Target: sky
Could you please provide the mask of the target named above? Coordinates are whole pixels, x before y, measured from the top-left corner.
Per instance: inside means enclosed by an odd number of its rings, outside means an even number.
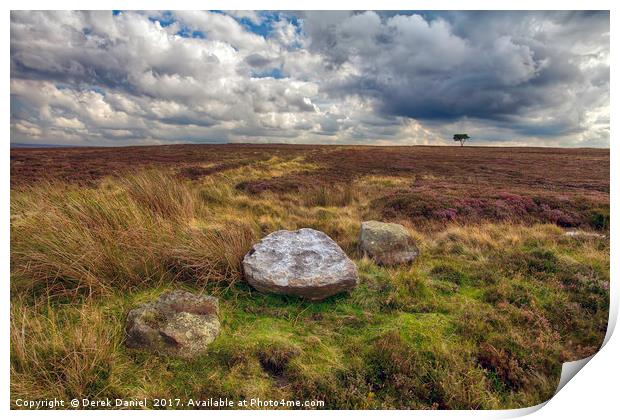
[[[367,12],[133,11],[12,11],[10,20],[11,112],[11,143],[107,146],[183,143],[301,143],[391,145],[453,144],[454,133],[468,133],[475,145],[609,147],[609,81],[610,77],[609,12],[507,12],[445,11]]]

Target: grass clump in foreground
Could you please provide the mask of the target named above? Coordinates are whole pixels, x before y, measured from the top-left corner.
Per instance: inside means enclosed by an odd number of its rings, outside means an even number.
[[[305,190],[255,194],[236,186],[244,182],[312,170],[304,161],[273,159],[192,180],[183,179],[170,170],[151,170],[120,178],[107,178],[96,186],[76,186],[63,183],[48,183],[13,190],[11,204],[11,398],[198,398],[324,400],[326,408],[420,408],[424,409],[513,408],[534,405],[548,399],[556,388],[562,362],[586,357],[597,350],[605,334],[608,313],[609,240],[601,237],[565,237],[561,228],[548,224],[518,225],[504,222],[461,225],[425,225],[414,230],[407,215],[391,219],[409,226],[422,251],[414,265],[394,268],[380,267],[355,252],[360,221],[380,217],[369,204],[381,199],[383,183],[404,184],[400,179],[359,180],[346,187],[312,186],[312,195]],[[361,283],[352,293],[335,296],[314,304],[296,298],[259,293],[243,282],[239,263],[253,242],[270,231],[314,226],[332,236],[358,264]],[[175,286],[220,297],[222,331],[205,356],[187,361],[126,349],[122,344],[125,317],[129,309]]]

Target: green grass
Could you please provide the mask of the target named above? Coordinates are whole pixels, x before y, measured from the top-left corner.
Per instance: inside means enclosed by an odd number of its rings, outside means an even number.
[[[166,172],[145,172],[121,180],[109,178],[96,188],[49,184],[13,191],[11,205],[11,397],[15,398],[199,398],[324,400],[326,408],[421,408],[425,409],[512,408],[535,405],[549,398],[557,386],[562,362],[589,356],[600,346],[607,326],[609,271],[609,240],[604,238],[567,238],[558,226],[492,223],[417,230],[404,218],[422,253],[411,267],[380,267],[356,253],[359,222],[379,215],[369,212],[368,202],[379,199],[381,190],[358,181],[351,189],[317,190],[315,194],[253,195],[233,187],[244,180],[284,174],[305,168],[300,162],[274,160],[248,168],[234,169],[196,181],[181,180]],[[257,292],[241,280],[240,260],[255,240],[276,229],[294,229],[306,226],[319,228],[334,238],[358,264],[361,282],[355,290],[315,303],[296,298]],[[122,345],[124,320],[129,309],[171,288],[215,294],[220,299],[221,332],[206,355],[189,361],[127,349]]]

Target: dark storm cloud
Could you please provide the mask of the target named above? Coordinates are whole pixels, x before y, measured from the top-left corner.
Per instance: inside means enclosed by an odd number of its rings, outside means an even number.
[[[430,143],[450,141],[452,131],[470,131],[478,140],[527,144],[584,145],[605,146],[609,144],[609,12],[305,12],[301,13],[205,12],[11,12],[11,140],[17,142],[117,144],[188,141],[310,141],[380,143]]]
[[[452,121],[464,117],[484,120],[503,126],[511,122],[519,134],[549,136],[578,132],[582,126],[584,113],[608,106],[609,78],[609,14],[605,12],[516,13],[512,12],[466,12],[437,13],[427,20],[418,14],[382,16],[371,12],[361,14],[333,15],[328,20],[318,13],[306,13],[305,27],[310,38],[309,48],[325,56],[330,65],[341,66],[345,63],[354,63],[360,71],[325,88],[343,95],[357,94],[377,99],[379,112],[426,121]],[[526,124],[524,120],[535,116],[536,123]]]

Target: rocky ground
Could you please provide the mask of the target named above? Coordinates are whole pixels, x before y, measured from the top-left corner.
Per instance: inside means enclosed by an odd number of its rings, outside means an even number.
[[[556,387],[562,362],[586,357],[596,351],[606,331],[609,293],[609,151],[603,150],[452,148],[384,148],[245,145],[110,149],[11,150],[11,398],[242,398],[324,400],[327,408],[499,408],[531,406],[549,398]],[[306,229],[288,239],[284,248],[268,240],[275,231]],[[333,263],[321,266],[325,253]],[[343,269],[329,271],[332,264],[341,264]]]

